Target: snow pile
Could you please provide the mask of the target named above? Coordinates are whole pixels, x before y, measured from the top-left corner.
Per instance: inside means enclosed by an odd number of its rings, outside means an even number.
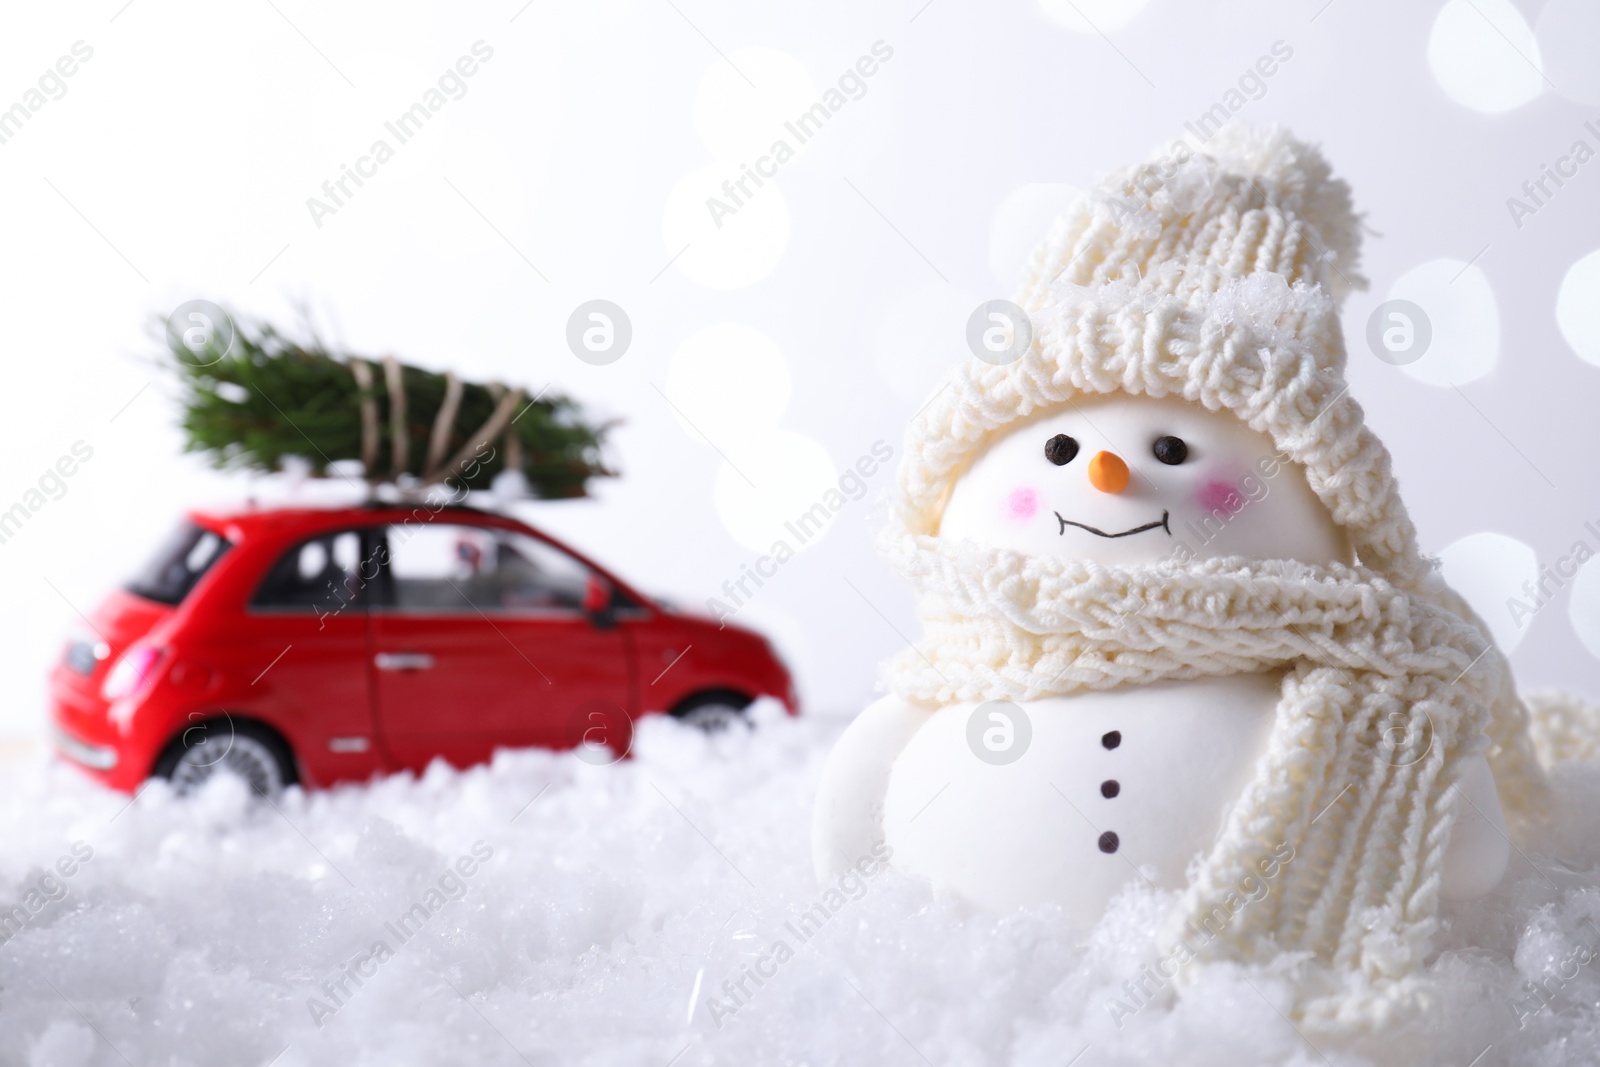
[[[0,804],[0,988],[0,1063],[37,1065],[398,1064],[670,1065],[795,1063],[904,1064],[1337,1064],[1558,1064],[1590,1062],[1600,1039],[1600,768],[1567,766],[1558,777],[1562,829],[1535,843],[1492,898],[1455,910],[1435,970],[1444,994],[1430,1017],[1357,1047],[1310,1046],[1275,1008],[1284,980],[1269,971],[1214,975],[1176,1004],[1165,996],[1129,1014],[1126,984],[1153,958],[1151,940],[1168,899],[1131,889],[1094,930],[1072,930],[1051,912],[976,916],[864,856],[858,874],[820,888],[809,874],[809,806],[822,760],[843,722],[824,718],[790,720],[763,704],[757,730],[708,739],[661,718],[641,722],[633,760],[605,767],[545,751],[504,752],[492,766],[458,773],[445,768],[261,805],[228,779],[183,802],[157,784],[133,800],[93,788],[68,769],[36,764],[9,777]]]

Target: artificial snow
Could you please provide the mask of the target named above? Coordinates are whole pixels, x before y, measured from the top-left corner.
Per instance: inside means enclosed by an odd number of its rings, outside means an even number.
[[[809,809],[823,760],[844,720],[786,716],[766,701],[753,709],[758,728],[709,738],[658,716],[640,723],[631,760],[597,767],[568,752],[505,751],[491,765],[460,772],[445,768],[260,803],[232,778],[180,799],[158,782],[133,799],[94,787],[69,768],[41,763],[12,769],[0,805],[0,1063],[34,1065],[587,1064],[689,1067],[701,1064],[1076,1064],[1292,1065],[1593,1063],[1600,1037],[1600,768],[1568,764],[1557,770],[1558,814],[1488,899],[1451,908],[1432,972],[1441,995],[1428,1017],[1354,1045],[1318,1038],[1314,1048],[1278,1010],[1287,981],[1278,968],[1210,972],[1180,998],[1163,995],[1131,1013],[1126,984],[1154,957],[1152,940],[1171,898],[1133,886],[1094,929],[1075,929],[1050,908],[993,917],[972,912],[865,856],[856,874],[819,887],[810,870]]]

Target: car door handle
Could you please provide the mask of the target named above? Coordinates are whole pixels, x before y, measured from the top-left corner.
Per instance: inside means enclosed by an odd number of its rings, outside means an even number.
[[[378,670],[391,671],[405,671],[424,670],[432,668],[435,662],[434,657],[428,653],[406,652],[379,652],[373,659]]]

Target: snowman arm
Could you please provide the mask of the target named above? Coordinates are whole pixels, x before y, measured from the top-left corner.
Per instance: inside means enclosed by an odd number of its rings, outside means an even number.
[[[813,863],[819,880],[830,880],[873,853],[874,846],[883,840],[882,820],[884,800],[893,763],[913,734],[926,722],[933,712],[891,695],[869,705],[845,730],[825,761],[813,814]]]
[[[1485,756],[1477,755],[1466,759],[1458,788],[1461,794],[1457,817],[1443,858],[1440,891],[1444,899],[1460,901],[1476,899],[1491,891],[1500,881],[1508,864],[1511,846],[1493,777]]]

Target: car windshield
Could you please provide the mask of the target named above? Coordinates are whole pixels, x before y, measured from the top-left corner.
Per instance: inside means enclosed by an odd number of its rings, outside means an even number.
[[[226,539],[191,522],[185,522],[167,538],[152,558],[127,585],[128,591],[146,599],[169,605],[178,605],[200,579],[231,545]]]

